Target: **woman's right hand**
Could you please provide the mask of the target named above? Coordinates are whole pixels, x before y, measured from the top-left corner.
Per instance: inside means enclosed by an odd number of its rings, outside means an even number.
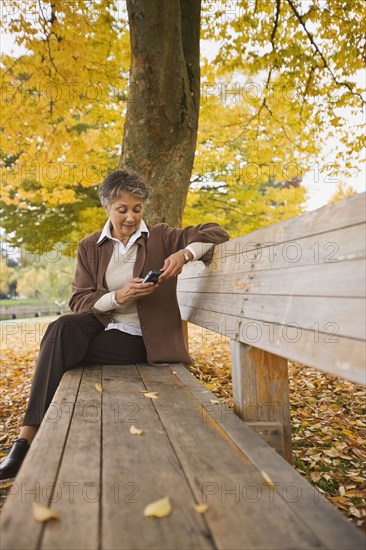
[[[139,299],[152,293],[159,285],[159,283],[154,284],[153,282],[142,283],[142,278],[137,277],[132,279],[131,279],[122,287],[116,291],[115,296],[116,301],[121,305],[123,305],[131,301]]]

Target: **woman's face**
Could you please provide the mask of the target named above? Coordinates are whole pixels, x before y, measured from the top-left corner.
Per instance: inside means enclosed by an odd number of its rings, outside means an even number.
[[[113,203],[105,208],[105,209],[111,221],[112,227],[111,234],[120,240],[124,244],[126,245],[132,235],[139,227],[141,222],[144,208],[144,201],[139,197],[137,197],[130,193],[122,193]]]

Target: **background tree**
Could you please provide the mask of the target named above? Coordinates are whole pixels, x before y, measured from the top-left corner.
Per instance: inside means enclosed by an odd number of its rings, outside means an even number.
[[[31,263],[17,270],[16,275],[16,279],[17,283],[16,288],[18,295],[28,298],[38,298],[44,303],[59,303],[63,302],[68,303],[70,295],[70,287],[75,269],[75,260],[57,253],[53,258],[44,256],[36,258]]]
[[[0,298],[6,298],[14,292],[15,283],[14,279],[15,269],[9,266],[5,258],[1,254],[0,259]]]
[[[335,192],[331,197],[328,202],[328,204],[336,202],[345,198],[350,197],[356,194],[356,190],[351,186],[349,186],[343,183],[344,182],[339,182],[338,184]]]
[[[4,55],[2,74],[6,116],[3,121],[1,155],[5,167],[3,191],[3,226],[14,233],[13,241],[33,249],[66,240],[76,241],[84,234],[100,228],[105,216],[98,204],[96,187],[106,172],[120,165],[135,168],[151,183],[152,194],[148,210],[148,222],[164,220],[176,226],[181,224],[188,186],[192,186],[185,220],[194,222],[209,214],[223,222],[233,236],[302,212],[305,196],[300,177],[317,160],[324,131],[339,136],[339,164],[349,169],[363,146],[360,128],[348,129],[341,110],[346,105],[359,114],[364,102],[355,77],[363,65],[364,38],[361,25],[366,7],[362,0],[333,0],[323,3],[288,0],[203,3],[201,16],[199,0],[127,0],[127,12],[120,1],[101,0],[97,2],[56,0],[51,2],[10,0],[6,3],[12,14],[11,21],[3,19],[29,53],[17,59]],[[217,54],[212,61],[201,57],[201,76],[199,66],[200,18],[202,39],[210,41]],[[201,90],[200,125],[197,141],[197,121]],[[130,88],[127,88],[131,38]]]

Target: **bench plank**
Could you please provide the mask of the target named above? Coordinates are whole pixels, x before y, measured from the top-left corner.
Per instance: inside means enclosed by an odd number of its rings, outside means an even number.
[[[319,235],[339,230],[344,230],[349,227],[365,223],[366,201],[366,193],[364,192],[322,207],[299,216],[295,216],[291,218],[257,230],[243,236],[238,237],[217,247],[218,254],[221,250],[221,257],[241,253],[248,249],[248,245],[256,244],[260,247],[267,243],[283,243],[311,236],[316,237],[313,242],[317,242]],[[331,248],[325,252],[331,253]]]
[[[237,267],[226,274],[222,273],[213,273],[206,277],[197,274],[193,276],[195,267],[200,271],[200,267],[192,265],[187,269],[185,268],[179,278],[178,291],[183,292],[230,293],[242,295],[246,293],[257,294],[293,296],[346,297],[355,297],[361,298],[365,297],[365,281],[366,263],[365,258],[331,264],[322,264],[302,266],[290,266],[285,268],[258,270],[254,266],[251,271],[244,270],[243,266],[236,264]]]
[[[200,309],[187,307],[180,304],[181,315],[184,320],[203,327],[203,338],[209,339],[209,331],[216,332],[224,336],[301,363],[350,380],[357,383],[365,384],[365,367],[366,355],[365,342],[354,339],[329,334],[323,335],[315,331],[293,328],[279,324],[263,322],[244,317],[232,316]]]
[[[226,274],[239,269],[243,272],[250,271],[254,268],[258,271],[270,269],[297,267],[311,265],[316,268],[320,264],[333,264],[338,262],[366,258],[366,244],[365,223],[348,227],[320,233],[293,240],[286,240],[278,242],[252,240],[248,242],[248,237],[254,233],[237,238],[218,246],[207,271],[203,270],[200,276],[206,276],[217,271]]]
[[[207,292],[179,292],[179,299],[183,306],[221,313],[231,316],[243,317],[254,320],[285,325],[296,324],[300,329],[316,331],[323,338],[332,334],[362,340],[365,336],[366,314],[364,301],[357,298],[351,298],[271,295],[249,294],[240,295],[229,293],[218,293],[214,294]]]
[[[62,461],[65,445],[82,375],[82,369],[70,371],[63,377],[50,406],[14,482],[13,486],[2,511],[1,518],[1,545],[4,550],[35,550],[39,548],[38,542],[42,537],[44,525],[33,520],[32,502],[37,502],[45,507],[49,505],[52,487],[56,484],[59,467]]]
[[[200,548],[205,549],[214,548],[204,517],[196,513],[192,508],[196,503],[166,431],[164,424],[155,409],[155,402],[168,400],[170,388],[159,388],[158,401],[144,397],[140,390],[153,389],[151,384],[143,383],[139,373],[134,366],[103,366],[103,470],[102,493],[102,548],[109,550],[157,548],[164,549]],[[144,518],[143,513],[146,504],[169,495],[174,509],[169,516],[162,519],[152,518]],[[140,436],[130,435],[129,430],[131,425],[141,428],[144,433]],[[147,366],[154,376],[160,370]],[[187,408],[192,407],[188,401]]]
[[[272,491],[273,507],[278,505],[279,498],[283,500],[303,522],[304,530],[314,533],[321,542],[320,546],[313,546],[333,550],[365,550],[365,537],[340,514],[319,492],[298,473],[275,451],[271,448],[249,427],[237,417],[225,403],[212,404],[211,400],[217,398],[199,382],[183,365],[172,365],[176,374],[192,393],[203,408],[206,415],[221,427],[232,441],[245,455],[250,462],[261,472],[265,472],[273,483]],[[294,547],[301,548],[307,547],[302,545]],[[283,517],[281,521],[286,521]],[[266,530],[268,525],[266,520]]]
[[[89,365],[83,369],[82,378],[72,419],[57,479],[54,496],[51,500],[50,506],[60,514],[60,521],[50,521],[46,523],[41,548],[46,549],[57,549],[64,548],[70,550],[81,548],[88,550],[98,550],[100,491],[101,428],[100,416],[101,412],[101,394],[95,389],[95,384],[101,383],[101,375],[102,367],[98,365]]]

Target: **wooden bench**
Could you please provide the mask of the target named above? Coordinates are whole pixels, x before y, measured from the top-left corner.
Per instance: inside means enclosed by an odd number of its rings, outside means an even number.
[[[313,487],[288,464],[290,457],[286,357],[362,382],[362,312],[360,308],[364,254],[361,241],[361,225],[364,221],[364,195],[360,195],[218,246],[211,265],[205,268],[201,262],[187,266],[180,277],[179,298],[184,319],[233,338],[233,367],[235,408],[245,421],[230,410],[196,380],[184,366],[154,367],[148,365],[80,367],[65,374],[13,486],[2,513],[1,526],[1,543],[3,550],[58,549],[263,549],[324,548],[344,550],[364,548],[365,538]],[[299,242],[304,254],[297,264],[285,262],[279,252],[271,264],[261,259],[248,264],[235,259],[242,256],[241,245],[254,241],[256,258],[268,247],[269,236],[280,247],[290,241]],[[166,518],[146,518],[143,514],[146,505],[164,496],[170,496],[173,511]],[[41,524],[33,519],[32,502],[49,506],[60,515]],[[280,328],[297,322],[305,335],[290,343]],[[324,261],[324,248],[330,241],[338,244],[338,262],[330,266]],[[322,341],[327,335],[326,323],[337,323],[337,345]],[[246,322],[263,328],[254,345],[245,330]],[[308,245],[318,242],[319,263],[309,261]],[[209,507],[204,514],[198,514],[192,506],[205,502]],[[269,339],[263,329],[268,325],[273,328],[274,337]],[[144,432],[139,436],[129,433],[132,424]],[[278,452],[262,439],[270,435]],[[146,397],[142,391],[157,392],[157,399]],[[320,342],[311,339],[317,333]]]
[[[210,330],[231,338],[233,393],[236,413],[256,430],[271,441],[287,460],[291,462],[291,435],[287,360],[289,359],[362,384],[366,383],[365,362],[365,291],[366,283],[365,250],[365,232],[366,194],[363,193],[262,229],[225,243],[217,248],[209,268],[199,261],[188,265],[180,277],[178,297],[183,319],[203,327],[203,339]]]

